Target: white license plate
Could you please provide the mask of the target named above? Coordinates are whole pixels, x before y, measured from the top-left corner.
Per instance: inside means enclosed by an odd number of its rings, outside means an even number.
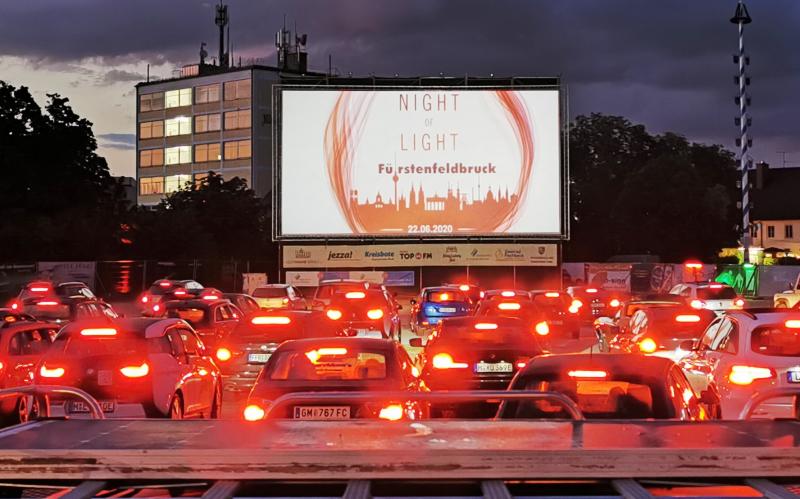
[[[248,363],[265,363],[270,359],[271,354],[265,353],[252,353],[248,355]]]
[[[113,384],[113,380],[112,371],[108,370],[100,370],[98,372],[97,379],[98,385],[103,386],[110,386]]]
[[[91,411],[89,407],[85,402],[81,401],[69,401],[67,404],[66,412],[74,414],[81,413],[90,413]],[[106,413],[114,412],[116,408],[116,401],[99,401],[99,403],[103,412]]]
[[[475,373],[503,373],[512,372],[513,368],[512,364],[508,362],[501,362],[493,363],[479,362],[475,367]]]
[[[442,313],[454,313],[456,312],[456,308],[452,307],[442,307],[438,310]]]
[[[350,406],[296,406],[294,409],[294,419],[309,420],[345,420],[350,419]]]
[[[800,383],[800,371],[788,371],[787,374],[787,379],[789,383]]]

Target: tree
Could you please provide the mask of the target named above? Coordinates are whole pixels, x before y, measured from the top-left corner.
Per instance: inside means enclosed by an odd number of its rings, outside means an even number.
[[[111,177],[106,161],[96,153],[97,144],[91,128],[92,123],[74,113],[67,99],[50,93],[44,110],[37,104],[26,87],[17,88],[0,80],[0,256],[4,261],[47,259],[95,259],[115,255],[119,248],[119,219],[125,209],[122,185]]]

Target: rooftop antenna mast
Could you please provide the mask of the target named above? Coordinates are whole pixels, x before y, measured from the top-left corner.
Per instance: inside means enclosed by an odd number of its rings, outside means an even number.
[[[744,39],[744,25],[753,22],[743,0],[739,0],[736,9],[735,14],[729,21],[738,25],[738,54],[734,56],[734,63],[738,64],[739,70],[735,80],[740,92],[734,101],[739,105],[740,114],[734,121],[739,126],[740,136],[736,142],[740,149],[741,190],[742,198],[742,217],[741,238],[743,250],[743,264],[750,263],[749,253],[750,243],[750,209],[748,172],[751,166],[752,162],[748,154],[753,141],[748,137],[748,129],[751,124],[747,111],[750,101],[746,88],[750,83],[746,73],[746,68],[749,64],[749,57],[745,56]]]
[[[219,28],[219,65],[223,68],[228,68],[228,60],[227,55],[225,52],[225,29],[229,22],[228,9],[227,5],[224,5],[221,0],[220,2],[216,7],[216,12],[215,23]]]

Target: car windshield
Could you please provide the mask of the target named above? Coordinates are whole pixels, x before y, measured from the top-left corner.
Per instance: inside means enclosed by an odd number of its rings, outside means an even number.
[[[288,296],[287,288],[281,287],[264,287],[262,288],[257,288],[253,293],[253,297],[258,298],[282,298]]]
[[[762,327],[754,330],[751,334],[751,347],[753,351],[762,355],[784,357],[795,357],[800,356],[800,329],[790,329],[782,327]]]
[[[725,286],[717,288],[707,287],[697,288],[697,297],[702,300],[728,300],[735,299],[737,295],[734,289],[730,287]]]
[[[459,290],[441,289],[437,290],[428,290],[425,294],[424,300],[433,303],[456,302],[464,302],[468,301],[467,296]]]
[[[167,316],[171,318],[180,318],[194,325],[195,324],[200,323],[206,320],[208,316],[208,311],[204,309],[188,307],[176,307],[167,309]]]
[[[271,360],[269,376],[271,380],[300,381],[334,380],[347,381],[356,381],[386,379],[387,373],[387,361],[385,353],[355,350],[351,348],[326,347],[314,348],[303,351],[289,350],[277,353]]]

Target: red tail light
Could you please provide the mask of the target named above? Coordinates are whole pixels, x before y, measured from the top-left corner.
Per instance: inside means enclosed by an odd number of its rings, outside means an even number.
[[[158,304],[156,304],[152,306],[152,312],[156,313],[160,312],[161,308],[162,307]]]
[[[453,358],[450,354],[446,353],[439,353],[434,356],[432,360],[432,364],[435,369],[460,369],[469,367],[467,363],[458,363],[454,362]]]
[[[610,299],[609,305],[614,308],[616,308],[620,306],[621,304],[620,300],[619,300],[615,298],[611,300]]]
[[[795,329],[800,329],[800,320],[795,319],[791,319],[784,322],[786,323],[784,324],[786,328]]]
[[[381,319],[384,315],[384,311],[381,309],[372,309],[367,312],[368,319],[375,320]]]
[[[397,421],[402,419],[404,415],[404,411],[402,405],[398,404],[391,404],[381,408],[378,418],[391,421]]]
[[[287,325],[291,323],[291,318],[284,316],[256,316],[251,319],[251,323],[254,325]]]
[[[588,288],[584,291],[586,291],[586,293],[593,294],[598,293],[598,289],[594,288]]]
[[[480,291],[479,295],[482,300],[485,296],[485,292],[484,291]]]
[[[65,373],[65,369],[62,367],[49,368],[45,365],[42,365],[39,371],[40,376],[46,378],[59,378],[63,377]]]
[[[139,365],[129,366],[124,367],[119,370],[125,376],[131,378],[138,378],[146,376],[149,372],[149,365],[145,362]]]
[[[512,310],[516,311],[521,309],[521,307],[520,303],[514,302],[505,302],[497,305],[498,310]]]
[[[465,292],[469,291],[470,288],[469,285],[465,284],[463,284],[459,286],[459,290]]]
[[[145,304],[149,302],[149,297],[147,295],[143,295],[140,300],[141,302],[141,303]]]
[[[246,407],[243,412],[243,416],[246,421],[258,421],[264,419],[266,413],[264,409],[257,405],[251,404]]]
[[[515,292],[513,291],[502,291],[501,294],[501,296],[506,297],[513,297],[515,296]]]
[[[724,286],[721,284],[710,284],[709,287],[711,289],[720,289]]]
[[[222,347],[222,348],[217,349],[216,354],[217,359],[224,362],[230,360],[232,356],[232,354],[230,350],[226,348]]]
[[[289,303],[289,299],[287,298],[283,298],[282,301],[283,304],[287,304]]]
[[[498,328],[498,325],[495,323],[476,323],[475,326],[474,326],[476,330],[494,330]]]
[[[17,310],[21,308],[21,307],[20,303],[15,301],[11,303],[11,307],[9,307],[13,310]]]
[[[81,336],[117,336],[117,330],[113,328],[90,328],[88,329],[84,329],[80,331]]]
[[[174,296],[181,297],[185,296],[188,294],[186,290],[180,289],[178,289],[173,292]]]
[[[638,346],[641,352],[646,353],[652,353],[656,351],[658,347],[656,341],[650,338],[645,338],[638,342]]]
[[[683,314],[675,317],[675,321],[681,323],[696,323],[701,321],[700,316],[691,314]]]
[[[343,315],[341,311],[336,309],[328,309],[326,312],[326,316],[330,319],[335,321],[341,319]]]
[[[50,291],[49,287],[38,286],[36,287],[31,287],[30,290],[32,292],[41,293],[45,293]]]
[[[537,323],[534,328],[536,333],[541,336],[545,336],[549,334],[550,332],[549,326],[548,326],[547,322],[543,321],[538,323]]]
[[[545,297],[550,298],[558,298],[560,295],[560,293],[556,292],[546,292],[545,295]]]
[[[608,375],[606,371],[600,370],[571,370],[567,373],[569,377],[578,378],[606,378]]]
[[[703,265],[702,263],[693,261],[689,261],[691,262],[686,262],[685,265],[686,268],[695,270],[702,269]]]
[[[163,288],[167,288],[171,286],[172,284],[168,281],[160,281],[159,284],[159,286]]]
[[[364,292],[360,291],[353,291],[345,293],[345,298],[350,299],[361,299],[365,298],[366,294]]]
[[[755,380],[764,379],[768,379],[776,377],[775,371],[769,368],[757,367],[741,365],[734,365],[731,368],[728,378],[733,384],[744,386],[752,384]]]
[[[734,304],[735,306],[740,308],[744,307],[745,303],[745,300],[741,298],[737,298],[734,302]]]
[[[701,309],[705,308],[705,302],[701,300],[697,299],[693,299],[695,300],[691,300],[690,305],[692,308],[697,309]]]
[[[59,303],[55,301],[40,301],[35,304],[38,306],[55,306],[59,305]]]
[[[211,294],[207,295],[204,295],[203,298],[205,300],[212,301],[220,299],[221,298],[217,295]]]

